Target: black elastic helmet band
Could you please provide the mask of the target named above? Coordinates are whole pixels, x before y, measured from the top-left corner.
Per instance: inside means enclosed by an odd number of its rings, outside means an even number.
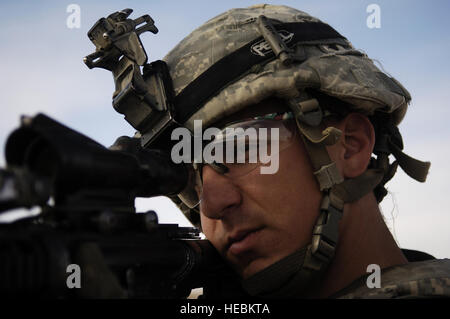
[[[252,52],[252,47],[259,42],[265,39],[261,36],[221,59],[206,70],[180,92],[175,98],[175,103],[177,111],[177,122],[184,123],[197,111],[202,107],[205,102],[234,80],[240,77],[250,70],[256,65],[270,62],[276,58],[272,50],[263,53],[262,55]],[[328,43],[347,45],[346,38],[341,35],[329,25],[321,22],[297,22],[293,23],[274,24],[275,29],[280,33],[284,31],[293,35],[287,44],[289,48],[300,42],[326,40]]]

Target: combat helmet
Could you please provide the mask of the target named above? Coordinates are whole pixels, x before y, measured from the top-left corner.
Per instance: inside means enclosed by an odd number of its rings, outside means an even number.
[[[403,142],[397,126],[402,121],[411,98],[410,94],[397,80],[381,71],[365,53],[355,49],[348,40],[327,24],[303,12],[286,6],[258,5],[247,8],[232,9],[208,21],[181,41],[164,59],[168,66],[173,85],[178,122],[192,130],[194,120],[202,120],[205,127],[269,97],[275,97],[285,100],[292,112],[308,153],[323,196],[320,212],[310,245],[245,281],[244,286],[250,294],[262,296],[299,296],[320,277],[333,257],[338,238],[338,224],[345,203],[355,201],[371,191],[375,191],[376,199],[380,202],[387,192],[383,185],[393,177],[398,165],[410,176],[419,181],[425,181],[430,163],[416,160],[403,153]],[[376,131],[376,142],[371,163],[366,172],[356,178],[344,180],[329,156],[325,147],[334,143],[339,139],[340,131],[333,127],[322,128],[323,118],[339,109],[359,112],[371,118]],[[291,264],[299,265],[293,270],[281,273],[272,270],[276,268],[292,269]],[[288,275],[291,283],[280,287],[280,282],[285,282]],[[180,198],[192,208],[185,196],[180,194]],[[391,164],[389,158],[392,153],[396,160]]]

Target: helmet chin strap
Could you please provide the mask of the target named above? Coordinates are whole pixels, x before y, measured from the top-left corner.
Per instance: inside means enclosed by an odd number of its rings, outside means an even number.
[[[339,222],[343,214],[344,204],[355,201],[371,191],[382,181],[384,173],[383,169],[368,169],[361,175],[355,178],[344,180],[337,168],[335,163],[330,159],[326,146],[335,144],[339,139],[342,132],[336,128],[330,127],[323,130],[319,127],[324,116],[317,100],[306,97],[289,100],[289,105],[293,113],[313,167],[314,174],[319,184],[320,190],[323,194],[318,218],[313,230],[313,234],[310,244],[255,274],[242,282],[243,288],[251,295],[261,297],[277,298],[296,297],[307,297],[311,290],[317,287],[324,273],[334,256],[338,242]]]

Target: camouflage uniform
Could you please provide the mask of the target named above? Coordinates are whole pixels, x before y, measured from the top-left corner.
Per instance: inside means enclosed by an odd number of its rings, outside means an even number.
[[[450,297],[450,259],[439,259],[416,262],[411,262],[405,265],[390,267],[381,270],[381,288],[368,288],[366,283],[368,275],[361,277],[344,289],[332,296],[332,298],[347,299],[396,299],[419,298],[435,298]]]

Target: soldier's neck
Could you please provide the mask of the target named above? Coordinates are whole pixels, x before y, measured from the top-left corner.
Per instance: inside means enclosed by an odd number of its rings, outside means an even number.
[[[379,265],[381,269],[397,265],[406,264],[407,260],[404,256],[386,225],[382,217],[377,203],[373,194],[368,194],[355,203],[347,204],[344,210],[344,214],[340,224],[339,241],[335,256],[326,273],[316,297],[328,297],[349,285],[355,280],[364,275],[368,274],[367,269],[368,265],[373,264]]]

